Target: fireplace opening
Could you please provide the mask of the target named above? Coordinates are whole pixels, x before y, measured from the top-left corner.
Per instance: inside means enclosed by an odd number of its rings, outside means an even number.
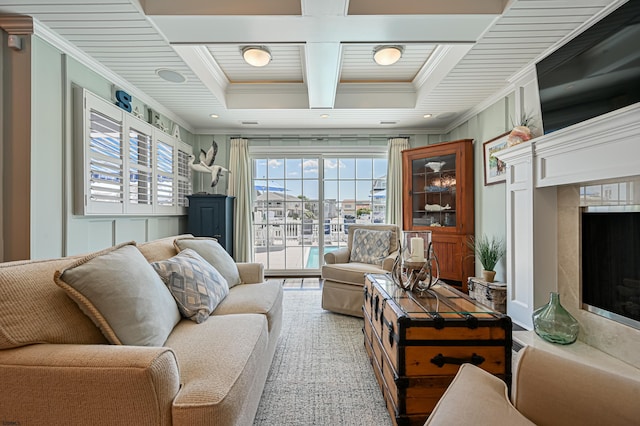
[[[635,328],[640,329],[640,209],[636,206],[625,206],[623,211],[614,211],[615,207],[587,207],[582,210],[582,231],[582,303],[584,309]]]

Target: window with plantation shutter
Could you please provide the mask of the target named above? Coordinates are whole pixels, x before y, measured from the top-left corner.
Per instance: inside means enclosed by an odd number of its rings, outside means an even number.
[[[157,162],[156,165],[156,180],[157,198],[156,212],[162,212],[175,211],[176,201],[176,180],[174,174],[175,170],[174,150],[174,146],[167,141],[158,139],[156,147],[157,148],[156,155]]]
[[[192,149],[189,145],[182,143],[178,143],[177,153],[178,151],[177,162],[177,181],[178,185],[177,190],[177,201],[179,209],[182,209],[186,215],[186,209],[188,205],[188,201],[187,196],[192,194],[192,184],[191,169],[189,165],[189,156],[191,155]]]
[[[148,124],[137,120],[131,119],[128,128],[129,137],[128,140],[128,174],[129,182],[128,189],[128,200],[127,211],[130,213],[153,213],[153,143],[152,138],[153,128]]]
[[[189,158],[193,150],[191,146],[183,142],[82,88],[74,88],[74,102],[77,113],[75,123],[77,142],[74,155],[75,169],[74,183],[75,193],[74,203],[75,213],[79,215],[186,215],[187,197],[192,192],[191,173]]]
[[[84,113],[83,128],[86,144],[82,146],[80,160],[86,173],[86,178],[82,183],[83,197],[79,199],[83,211],[92,214],[118,214],[123,212],[124,194],[123,124],[121,115],[117,108],[96,98],[87,99]]]

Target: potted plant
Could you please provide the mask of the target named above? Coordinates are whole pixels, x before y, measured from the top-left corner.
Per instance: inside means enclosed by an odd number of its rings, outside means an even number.
[[[489,238],[484,234],[477,238],[471,236],[467,243],[478,258],[483,267],[482,276],[483,280],[487,282],[493,282],[496,274],[494,269],[497,263],[506,253],[506,246],[503,240],[495,237]]]

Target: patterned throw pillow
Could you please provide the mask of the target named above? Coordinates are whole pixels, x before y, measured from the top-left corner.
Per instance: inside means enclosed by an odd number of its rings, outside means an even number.
[[[174,246],[178,252],[186,249],[190,249],[194,250],[216,269],[226,279],[229,288],[241,283],[239,272],[236,264],[234,260],[220,244],[214,238],[206,237],[183,237],[174,240]]]
[[[183,316],[198,323],[204,322],[218,305],[229,293],[228,285],[224,277],[211,265],[192,249],[185,249],[175,256],[166,260],[151,263],[151,265],[160,276],[177,302],[178,308]]]
[[[180,314],[171,294],[136,246],[133,241],[91,254],[75,262],[61,271],[56,271],[54,278],[57,285],[64,289],[83,311],[100,329],[110,343],[121,345],[150,346],[162,346],[175,326],[180,320]]]
[[[351,252],[350,257],[350,262],[358,262],[378,265],[382,265],[383,261],[389,254],[390,246],[390,242],[392,231],[388,230],[382,231],[383,230],[356,229],[354,232]]]

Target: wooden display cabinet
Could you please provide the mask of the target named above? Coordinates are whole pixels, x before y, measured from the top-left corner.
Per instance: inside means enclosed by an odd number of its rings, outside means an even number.
[[[467,245],[468,238],[474,235],[474,188],[473,139],[462,139],[402,151],[403,163],[403,230],[432,230],[433,249],[440,263],[440,278],[467,293],[467,277],[475,275],[474,255]]]

